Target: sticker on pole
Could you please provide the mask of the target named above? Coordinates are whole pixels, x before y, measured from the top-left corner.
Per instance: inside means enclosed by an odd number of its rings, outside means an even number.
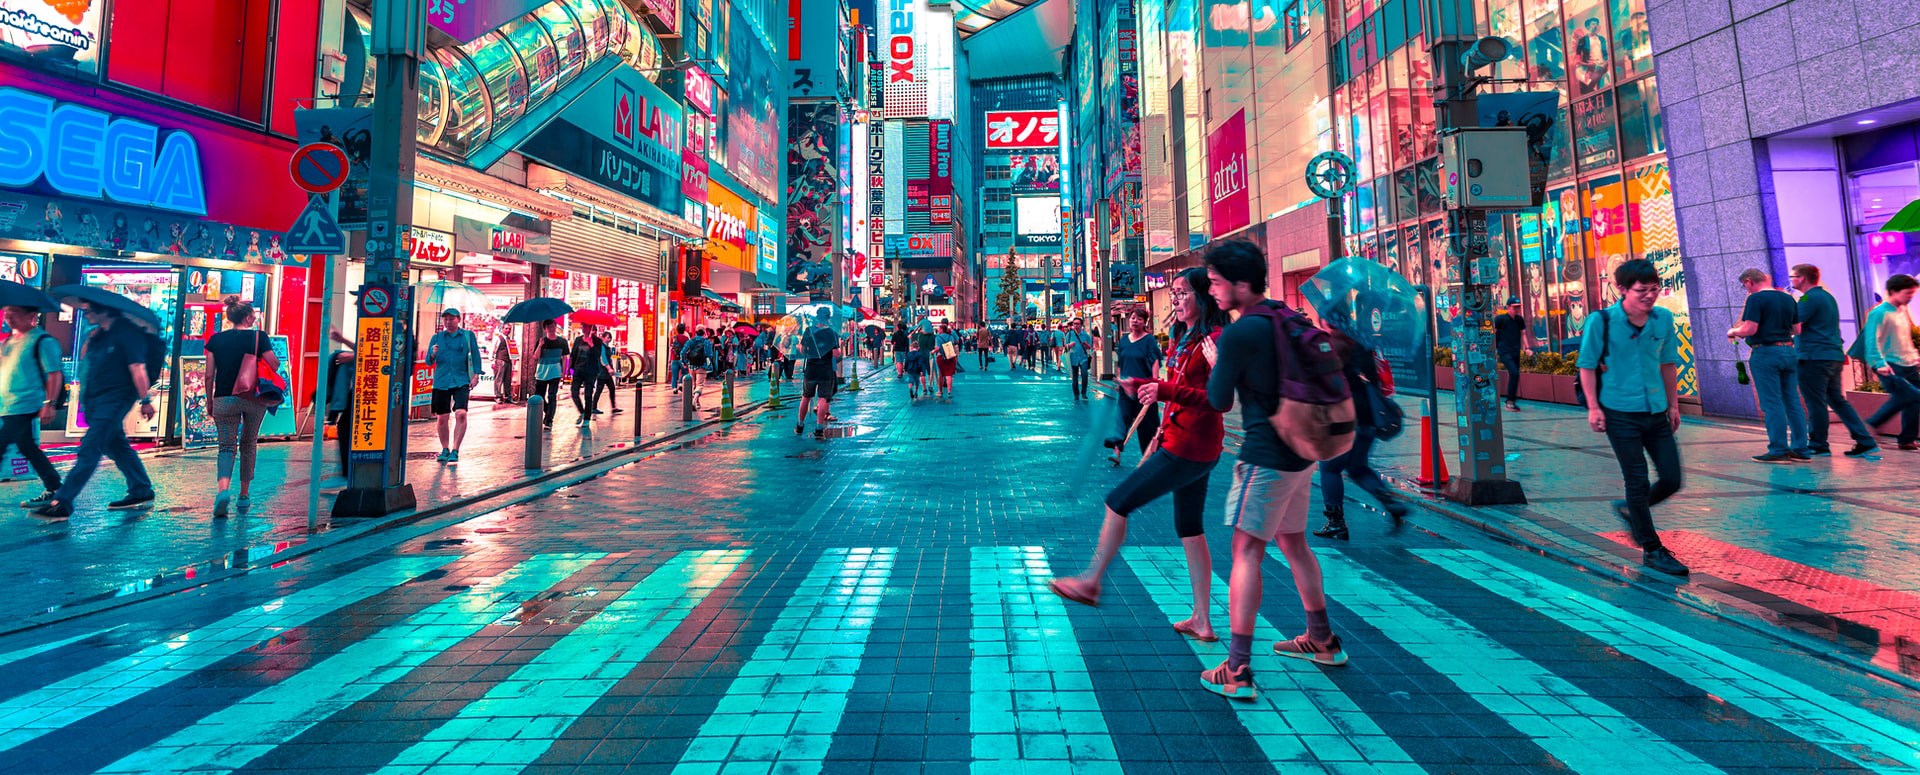
[[[347,251],[347,238],[324,199],[316,195],[311,197],[308,204],[301,212],[288,232],[285,248],[289,253],[304,254],[341,254]]]
[[[351,168],[348,158],[342,149],[330,143],[316,142],[301,146],[293,154],[290,161],[289,170],[293,180],[298,187],[312,194],[326,194],[338,189],[345,183]]]
[[[392,297],[385,287],[377,286],[369,286],[361,293],[360,302],[360,309],[364,315],[372,317],[386,317],[392,305]]]

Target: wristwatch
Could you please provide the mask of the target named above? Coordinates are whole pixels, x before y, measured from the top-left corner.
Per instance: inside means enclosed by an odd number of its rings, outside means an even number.
[[[143,406],[150,406],[152,403],[152,399],[149,395],[148,397],[143,397],[139,399],[138,403]]]

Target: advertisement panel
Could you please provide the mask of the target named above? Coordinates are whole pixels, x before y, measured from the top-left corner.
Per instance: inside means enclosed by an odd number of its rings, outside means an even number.
[[[753,251],[756,238],[755,209],[739,195],[717,183],[710,182],[708,193],[707,232],[708,243],[706,250],[708,258],[714,262],[754,274],[756,268]]]
[[[1059,200],[1055,197],[1031,196],[1015,198],[1017,245],[1024,247],[1056,247],[1062,244]]]
[[[686,115],[686,131],[682,151],[681,181],[682,217],[697,227],[704,229],[707,200],[707,189],[709,185],[707,149],[710,138],[711,118],[689,111]]]
[[[357,321],[356,355],[352,405],[353,413],[349,434],[353,461],[384,459],[387,444],[387,436],[392,355],[391,339],[395,321],[390,317],[375,317],[363,315]]]
[[[468,43],[505,24],[544,5],[548,0],[436,0],[427,4],[427,21],[435,28],[446,33],[460,43]]]
[[[644,9],[653,21],[653,28],[666,36],[679,35],[681,20],[679,0],[637,0],[640,7]]]
[[[805,294],[828,291],[832,276],[832,260],[838,252],[835,239],[839,211],[836,143],[839,136],[839,107],[832,103],[799,103],[789,106],[788,180],[786,229],[787,261],[786,289],[788,293]]]
[[[1232,116],[1209,136],[1207,157],[1209,201],[1214,235],[1223,235],[1244,227],[1250,223],[1250,204],[1247,186],[1248,170],[1244,108]]]
[[[728,77],[724,120],[727,167],[742,183],[767,200],[778,199],[778,116],[772,88],[776,74],[774,58],[743,18],[734,18],[731,25],[731,70]]]
[[[37,65],[58,69],[78,71],[90,75],[97,73],[104,0],[0,0],[0,49],[23,57]]]
[[[788,56],[789,96],[795,98],[834,95],[839,84],[841,55],[844,37],[843,22],[840,13],[841,3],[835,2],[788,0]]]
[[[885,15],[877,18],[876,36],[880,40],[885,71],[884,116],[888,118],[920,117],[927,115],[929,90],[926,63],[917,38],[917,26],[929,12],[926,0],[885,0]]]
[[[684,115],[681,105],[635,70],[623,66],[593,86],[518,149],[526,155],[670,213],[681,211]]]
[[[985,149],[990,150],[1023,149],[1046,149],[1057,150],[1060,146],[1060,118],[1057,110],[1023,110],[1019,111],[987,111],[985,120],[986,136]]]
[[[843,175],[851,178],[852,194],[846,210],[852,219],[847,249],[877,256],[877,251],[871,250],[873,232],[871,228],[874,167],[869,157],[872,131],[869,126],[867,115],[863,112],[855,120],[849,138],[851,144],[849,169],[843,171]]]
[[[1061,188],[1060,156],[1051,153],[1039,154],[1015,154],[1008,156],[1009,177],[1014,195],[1047,193],[1058,194]]]
[[[952,178],[953,152],[952,143],[953,125],[951,121],[932,121],[929,126],[930,151],[929,162],[929,177],[926,183],[928,203],[929,221],[935,227],[950,226],[952,222],[952,203],[953,193]]]

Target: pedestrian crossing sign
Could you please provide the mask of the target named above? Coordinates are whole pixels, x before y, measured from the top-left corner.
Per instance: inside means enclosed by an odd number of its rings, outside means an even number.
[[[289,253],[330,255],[346,253],[347,248],[346,233],[340,228],[333,212],[323,197],[313,195],[288,231],[286,248]]]

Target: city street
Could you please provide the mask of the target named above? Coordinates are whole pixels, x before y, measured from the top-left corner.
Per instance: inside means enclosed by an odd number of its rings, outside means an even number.
[[[1810,590],[1851,580],[1911,596],[1914,566],[1889,521],[1902,456],[1786,467],[1740,466],[1754,438],[1744,426],[1691,421],[1682,432],[1692,489],[1658,513],[1698,575],[1687,585],[1626,570],[1603,505],[1619,487],[1610,462],[1572,411],[1538,408],[1509,417],[1511,449],[1534,506],[1460,513],[1507,532],[1502,537],[1422,507],[1396,532],[1385,518],[1350,503],[1351,542],[1317,540],[1334,625],[1353,659],[1338,669],[1271,656],[1269,644],[1304,628],[1288,568],[1270,552],[1253,661],[1260,698],[1237,704],[1204,691],[1197,674],[1224,658],[1225,644],[1189,641],[1167,625],[1187,614],[1191,594],[1166,499],[1140,511],[1098,609],[1060,601],[1044,581],[1083,568],[1099,526],[1101,496],[1122,477],[1098,443],[1112,425],[1112,402],[1074,402],[1062,375],[960,374],[954,401],[912,403],[889,374],[834,402],[840,422],[824,442],[792,433],[794,409],[754,411],[593,478],[527,499],[363,536],[233,579],[0,638],[0,771],[15,772],[1130,772],[1852,772],[1920,769],[1920,711],[1913,691],[1840,658],[1871,656],[1737,610],[1709,614],[1694,586],[1723,595],[1746,583],[1756,606],[1796,597],[1758,572],[1798,564],[1828,577],[1786,573]],[[1215,469],[1207,523],[1215,561],[1213,626],[1226,630],[1227,530],[1218,526],[1230,466]],[[1418,465],[1410,433],[1380,453],[1388,469]]]

